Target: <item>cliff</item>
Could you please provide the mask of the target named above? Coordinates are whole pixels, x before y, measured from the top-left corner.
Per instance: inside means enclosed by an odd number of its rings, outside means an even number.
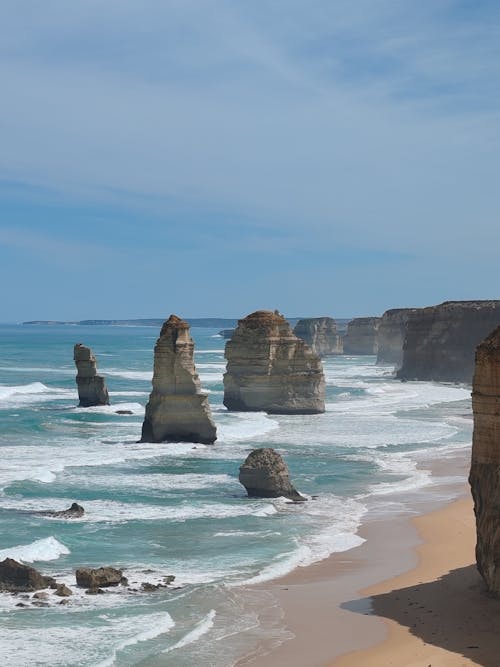
[[[194,344],[189,333],[189,323],[172,314],[163,325],[154,350],[154,360],[153,387],[146,409],[142,430],[141,442],[184,441],[211,444],[216,440],[216,428],[212,418],[207,396],[201,392],[201,385],[193,362]]]
[[[378,341],[377,364],[382,364],[393,365],[397,368],[400,368],[403,358],[403,346],[406,334],[406,327],[409,315],[419,309],[402,308],[404,309],[392,309],[385,312],[381,317],[378,332]]]
[[[96,360],[90,348],[79,343],[74,346],[74,359],[77,370],[76,380],[78,391],[80,407],[87,407],[101,405],[109,405],[109,396],[104,377],[97,374],[97,367]]]
[[[343,341],[343,346],[344,354],[357,355],[376,355],[378,351],[378,331],[381,318],[375,317],[367,317],[365,318],[355,318],[348,323],[347,331]]]
[[[299,320],[294,328],[293,333],[298,337],[305,341],[310,348],[320,357],[342,354],[342,338],[338,335],[335,319],[328,317],[320,317],[316,318],[307,318]]]
[[[500,408],[500,326],[477,347],[472,399],[474,426],[471,465],[469,480],[474,501],[477,534],[476,559],[479,571],[483,577],[489,590],[496,595],[500,594]]]
[[[455,301],[421,309],[410,314],[408,318],[402,365],[397,377],[404,379],[427,380],[471,383],[474,370],[474,357],[476,346],[494,329],[500,324],[500,301]]]
[[[295,336],[287,320],[276,311],[257,311],[240,320],[231,340],[226,344],[225,355],[227,362],[227,371],[224,376],[224,404],[229,410],[242,411],[263,411],[273,414],[312,414],[325,412],[325,383],[322,365],[318,356],[299,338]]]

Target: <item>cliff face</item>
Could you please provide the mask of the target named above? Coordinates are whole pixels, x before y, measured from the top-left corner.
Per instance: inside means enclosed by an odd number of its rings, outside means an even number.
[[[325,383],[322,365],[320,359],[301,339],[294,335],[288,322],[276,311],[258,311],[240,320],[231,340],[226,344],[225,353],[227,361],[227,371],[224,376],[224,404],[229,410],[242,411],[265,411],[271,414],[312,414],[325,412]]]
[[[355,318],[348,323],[347,331],[343,341],[344,354],[361,355],[376,355],[378,351],[378,331],[381,318],[375,317],[369,317],[365,318]]]
[[[207,396],[201,392],[200,380],[196,373],[193,359],[194,345],[189,333],[189,324],[173,314],[164,324],[154,350],[154,361],[153,388],[146,409],[142,430],[141,442],[184,441],[211,444],[216,440],[216,428],[212,418]]]
[[[410,314],[418,310],[406,308],[404,309],[392,309],[385,312],[381,317],[378,332],[378,343],[377,364],[395,365],[396,369],[401,367],[403,356],[403,346],[405,338],[407,322]]]
[[[500,324],[500,301],[464,301],[460,302],[446,302],[436,306],[420,309],[409,315],[403,354],[403,362],[397,377],[404,379],[446,381],[471,383],[474,370],[474,355],[476,347],[488,334]]]
[[[473,381],[472,403],[474,419],[474,426],[471,465],[469,480],[474,501],[477,534],[476,559],[479,571],[483,577],[489,590],[496,594],[500,594],[500,326],[477,347],[475,371]]]
[[[109,396],[104,377],[97,374],[96,360],[90,348],[79,343],[74,346],[74,359],[77,370],[76,380],[79,398],[79,407],[85,407],[104,405],[109,405]]]
[[[307,318],[299,320],[294,328],[293,333],[298,337],[305,341],[310,348],[320,357],[342,354],[342,338],[337,332],[336,322],[333,318],[327,317],[319,317],[317,318]]]

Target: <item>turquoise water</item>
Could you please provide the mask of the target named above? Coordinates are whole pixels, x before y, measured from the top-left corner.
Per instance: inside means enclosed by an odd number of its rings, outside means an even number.
[[[186,444],[138,444],[142,420],[151,384],[152,352],[158,331],[148,327],[0,326],[0,449],[0,558],[10,555],[66,582],[76,592],[63,607],[55,597],[48,608],[17,608],[20,598],[4,594],[0,599],[0,663],[6,666],[191,665],[195,659],[215,667],[228,667],[263,638],[284,641],[287,637],[271,595],[252,586],[362,543],[356,532],[367,510],[398,511],[401,493],[433,492],[434,482],[427,464],[455,453],[470,444],[469,388],[428,383],[401,383],[393,380],[390,367],[376,367],[373,357],[341,357],[326,359],[327,411],[324,415],[272,417],[259,413],[228,413],[223,406],[224,342],[213,329],[194,329],[196,367],[210,401],[218,429],[218,442],[212,446]],[[238,468],[252,448],[274,446],[285,456],[297,489],[313,498],[306,503],[248,499],[238,481]],[[110,390],[112,406],[78,409],[72,346],[79,341],[92,347]],[[132,590],[121,587],[101,596],[88,596],[74,587],[76,567],[110,565],[124,568]],[[76,500],[86,508],[81,520],[65,520],[35,516],[37,510],[61,510]],[[138,591],[142,582],[157,583],[167,574],[176,575],[175,588],[147,593]],[[118,409],[131,410],[133,415],[116,415]]]

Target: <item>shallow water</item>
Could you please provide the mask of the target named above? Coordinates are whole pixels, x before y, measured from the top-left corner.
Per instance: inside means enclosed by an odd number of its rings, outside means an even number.
[[[212,446],[185,444],[138,444],[145,404],[151,387],[152,351],[158,332],[148,327],[4,326],[0,327],[1,353],[0,366],[1,464],[0,471],[0,557],[13,556],[69,584],[76,590],[68,605],[43,608],[15,608],[19,598],[5,595],[0,598],[0,659],[5,667],[34,664],[55,666],[98,665],[191,665],[196,659],[206,665],[226,667],[265,636],[277,642],[285,640],[280,611],[266,592],[249,590],[241,584],[262,582],[361,543],[356,530],[368,509],[391,513],[402,506],[390,500],[397,492],[423,489],[432,495],[435,484],[426,463],[452,455],[471,444],[470,388],[423,383],[395,382],[389,367],[376,367],[373,357],[341,357],[326,359],[327,411],[323,416],[269,416],[259,413],[228,413],[223,406],[224,341],[211,329],[194,329],[197,368],[209,398],[218,428],[218,441]],[[252,448],[275,446],[285,457],[298,490],[315,498],[298,506],[284,500],[248,500],[238,480],[238,468]],[[169,573],[176,575],[176,588],[149,593],[112,589],[106,595],[88,596],[74,587],[74,571],[78,566],[116,565],[125,569],[131,588],[139,588],[142,581],[156,582]],[[106,375],[112,406],[78,409],[72,348],[77,341],[93,347],[100,372]],[[67,508],[75,500],[87,510],[82,520],[66,520],[37,516],[33,511]],[[132,410],[132,415],[116,415],[118,409]]]

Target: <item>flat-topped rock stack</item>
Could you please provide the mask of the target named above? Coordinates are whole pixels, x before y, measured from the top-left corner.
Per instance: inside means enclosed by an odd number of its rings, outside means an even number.
[[[163,325],[154,350],[154,360],[153,387],[146,409],[142,430],[141,442],[183,441],[210,444],[216,440],[216,427],[212,418],[207,395],[202,393],[199,377],[196,372],[193,358],[194,344],[189,332],[189,323],[172,314]]]
[[[434,306],[418,309],[409,314],[407,322],[402,364],[397,377],[408,380],[430,380],[446,382],[460,382],[471,383],[474,371],[474,356],[477,345],[500,324],[500,301],[451,301]]]
[[[87,407],[103,405],[109,405],[109,396],[104,377],[97,374],[97,366],[95,357],[90,348],[79,343],[74,346],[74,359],[77,370],[76,380],[78,391],[80,407]]]
[[[323,357],[342,354],[342,338],[337,332],[337,328],[335,320],[330,317],[318,317],[316,318],[306,318],[299,320],[293,330],[295,335],[305,341],[308,345],[319,357]]]
[[[403,359],[403,347],[406,335],[406,327],[410,314],[418,310],[413,308],[400,308],[386,311],[381,317],[378,332],[378,341],[377,364],[382,365],[394,365],[396,369],[400,369]]]
[[[378,317],[364,317],[362,318],[355,318],[348,323],[346,335],[344,336],[343,343],[344,354],[353,355],[376,355],[378,352],[378,331],[381,319]]]
[[[224,404],[229,410],[240,411],[264,411],[270,414],[317,414],[325,411],[325,381],[321,361],[305,342],[294,334],[288,322],[278,311],[261,310],[255,312],[240,320],[231,340],[226,344],[225,355],[227,362],[227,370],[224,376]]]
[[[500,595],[500,326],[477,347],[472,399],[474,426],[471,465],[469,480],[474,501],[477,535],[476,556],[477,566],[489,590],[496,595]]]

